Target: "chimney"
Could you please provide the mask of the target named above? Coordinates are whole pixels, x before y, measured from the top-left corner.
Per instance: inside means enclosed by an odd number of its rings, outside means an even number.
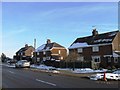
[[[28,44],[25,44],[26,49],[28,46]]]
[[[95,27],[92,32],[92,36],[94,36],[98,35],[98,32]]]
[[[47,39],[47,44],[51,43],[51,40],[49,39]]]

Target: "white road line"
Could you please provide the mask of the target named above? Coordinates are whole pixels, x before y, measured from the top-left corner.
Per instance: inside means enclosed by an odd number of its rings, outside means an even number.
[[[15,74],[15,73],[11,71],[7,71],[13,74]]]
[[[46,84],[48,84],[54,86],[55,86],[57,85],[49,82],[48,82],[41,80],[37,79],[35,80]]]

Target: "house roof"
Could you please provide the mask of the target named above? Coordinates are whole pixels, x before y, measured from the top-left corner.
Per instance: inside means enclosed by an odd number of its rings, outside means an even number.
[[[43,51],[47,51],[48,49],[48,51],[54,47],[59,48],[65,48],[59,44],[55,42],[52,43],[44,44],[38,47],[35,51],[38,52]]]
[[[113,52],[113,57],[120,57],[120,53]]]
[[[69,49],[81,47],[93,45],[102,44],[108,44],[112,43],[113,40],[119,31],[119,30],[115,31],[109,32],[106,33],[98,34],[94,36],[93,35],[85,37],[78,38],[73,42],[69,48]]]
[[[16,54],[23,52],[24,52],[29,48],[33,46],[29,46],[27,47],[23,47],[16,52]]]
[[[120,51],[115,51],[114,53],[118,54],[120,57]]]

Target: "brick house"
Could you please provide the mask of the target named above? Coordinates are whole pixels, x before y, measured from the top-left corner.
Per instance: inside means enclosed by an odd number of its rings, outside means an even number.
[[[14,55],[14,59],[19,60],[24,59],[25,60],[32,61],[32,58],[34,50],[35,50],[33,46],[28,46],[28,44],[25,45],[25,46],[21,48],[17,51],[15,57]]]
[[[77,60],[75,61],[82,62],[90,62],[91,64],[91,68],[97,68],[101,67],[105,68],[110,67],[116,66],[114,67],[120,68],[120,31],[115,31],[99,34],[97,30],[95,29],[93,29],[92,34],[91,36],[84,37],[78,38],[74,41],[68,49],[69,49],[69,53],[74,52],[79,55]]]
[[[64,60],[65,59],[67,55],[67,51],[66,48],[55,42],[51,42],[50,38],[49,40],[48,38],[46,44],[44,44],[37,48],[34,53],[34,57],[36,57],[36,61],[39,63],[42,62],[53,61],[57,60],[56,61]]]

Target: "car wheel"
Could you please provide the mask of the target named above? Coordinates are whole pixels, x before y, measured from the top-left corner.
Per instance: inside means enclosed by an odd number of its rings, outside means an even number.
[[[30,68],[30,66],[26,67],[29,68]]]

